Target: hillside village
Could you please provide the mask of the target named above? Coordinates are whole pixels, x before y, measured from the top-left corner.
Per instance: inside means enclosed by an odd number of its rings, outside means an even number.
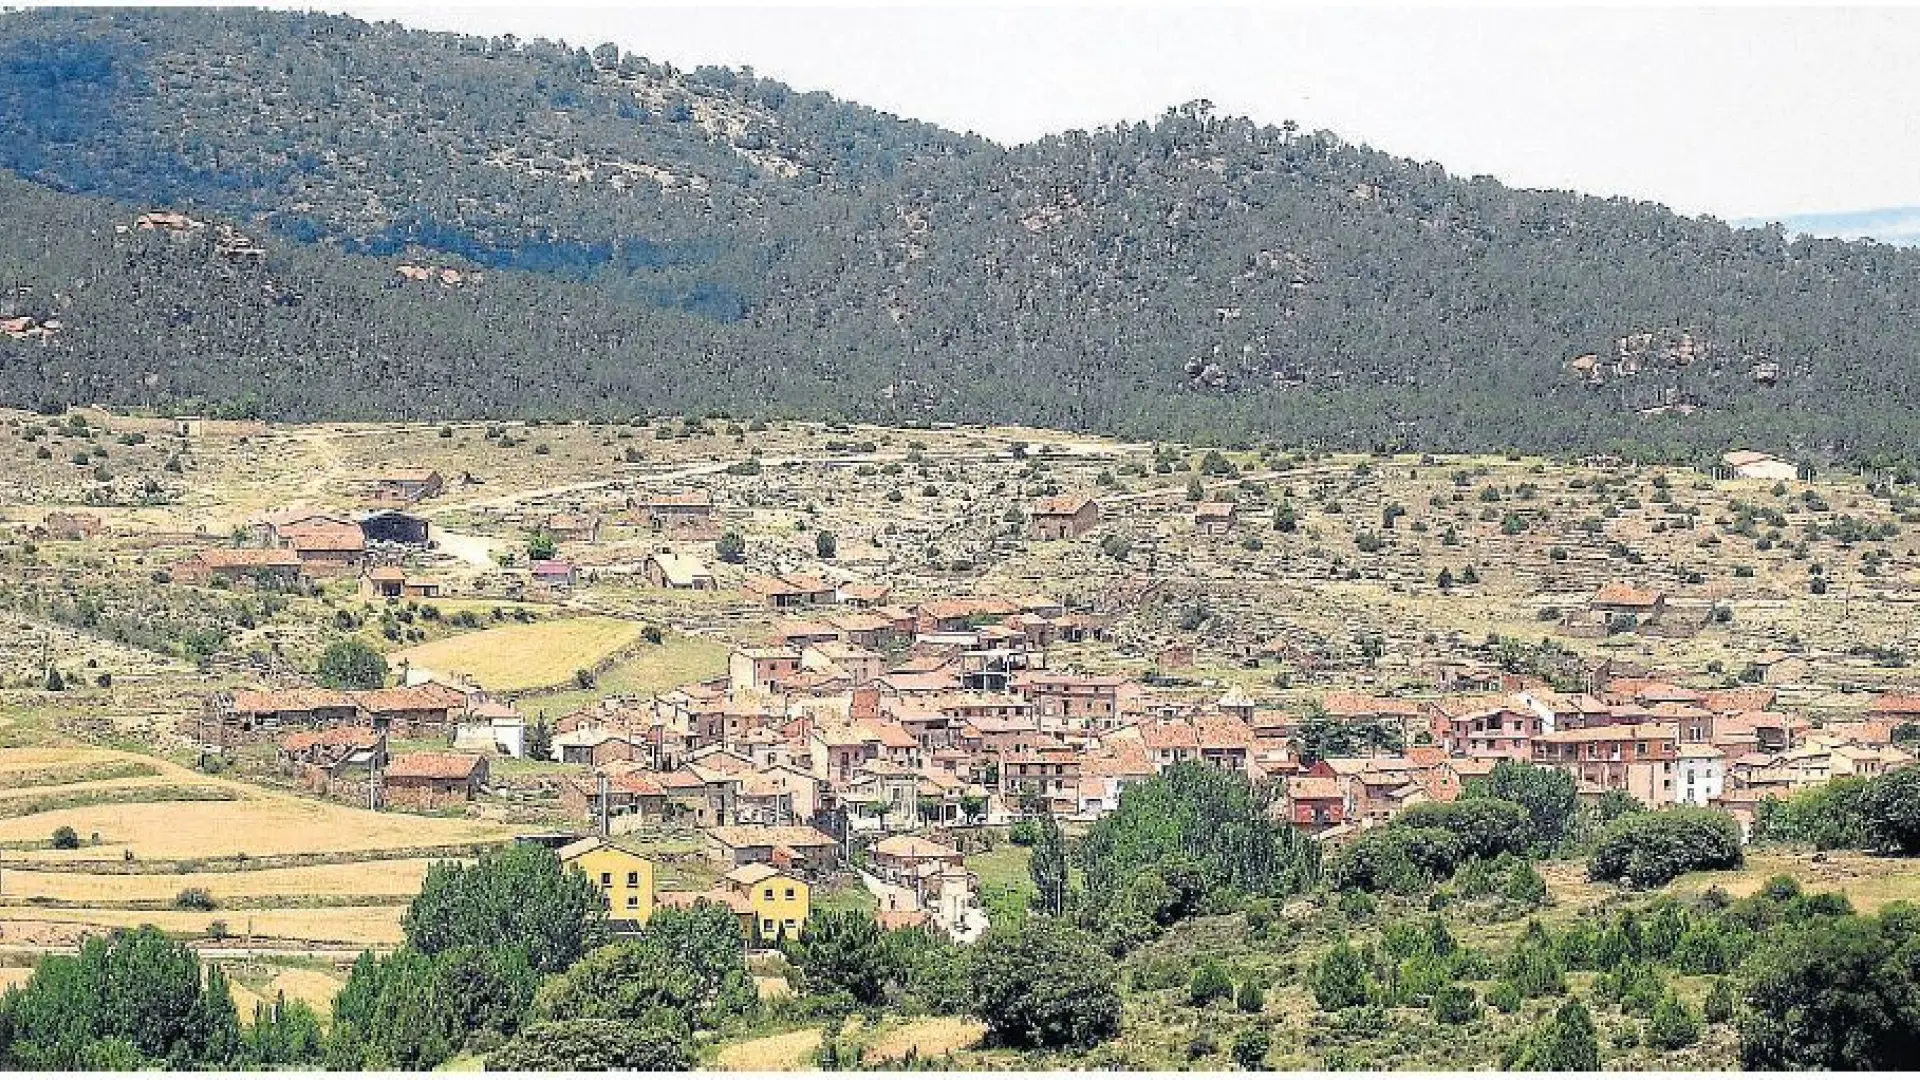
[[[86,411],[6,420],[9,509],[0,594],[18,627],[0,691],[43,741],[152,755],[234,787],[228,794],[472,827],[408,859],[517,840],[550,848],[602,887],[616,931],[637,932],[656,912],[710,900],[733,911],[751,948],[796,939],[820,910],[869,909],[883,928],[923,927],[959,943],[975,941],[1026,894],[1022,834],[1047,817],[1076,835],[1118,808],[1127,791],[1185,762],[1244,777],[1286,826],[1335,852],[1415,806],[1459,800],[1507,759],[1570,772],[1582,800],[1723,809],[1751,836],[1767,805],[1842,777],[1875,777],[1912,763],[1920,724],[1912,486],[1883,477],[1819,477],[1764,453],[1733,453],[1709,473],[1638,466],[1618,460],[1440,459],[1152,446],[1006,429],[884,429],[698,422],[288,427]],[[286,929],[247,937],[296,952],[392,942],[405,881],[382,870],[333,916],[303,919],[293,898],[256,897]],[[0,940],[53,940],[146,917],[62,893],[57,871],[40,898],[0,897]],[[130,792],[131,809],[84,784],[68,801],[12,817],[22,839],[100,809],[94,842],[113,852],[130,811],[166,812],[175,794]],[[360,686],[324,676],[343,641],[383,666]],[[44,851],[18,850],[5,872],[54,867]],[[341,858],[400,870],[402,860],[371,851]]]

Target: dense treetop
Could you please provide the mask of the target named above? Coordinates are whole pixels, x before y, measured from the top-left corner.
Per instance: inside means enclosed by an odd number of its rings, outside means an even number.
[[[0,339],[0,402],[31,404],[77,400],[226,407],[281,417],[728,410],[874,419],[1029,422],[1130,434],[1420,448],[1630,449],[1687,458],[1746,443],[1814,459],[1911,455],[1920,252],[1811,240],[1678,216],[1645,202],[1513,189],[1312,133],[1215,116],[1204,102],[1172,109],[1159,120],[1003,147],[724,68],[684,71],[616,49],[437,34],[313,13],[71,10],[0,15],[0,164],[30,183],[0,184],[2,315],[58,319],[53,338]],[[147,207],[175,207],[209,224],[187,234],[114,231]],[[455,286],[395,276],[401,263],[484,273]],[[217,235],[225,222],[262,252],[238,254]]]

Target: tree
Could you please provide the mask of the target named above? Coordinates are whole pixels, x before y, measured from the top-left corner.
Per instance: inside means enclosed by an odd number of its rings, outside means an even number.
[[[552,729],[544,719],[537,719],[527,730],[524,754],[528,760],[539,761],[552,761]]]
[[[347,981],[335,997],[332,1023],[328,1032],[325,1061],[329,1070],[430,1070],[450,1058],[461,1037],[455,1004],[442,983],[439,969],[432,958],[408,946],[382,959],[365,952],[356,962]]]
[[[1366,1003],[1371,995],[1366,969],[1359,954],[1347,939],[1342,938],[1315,963],[1311,977],[1310,987],[1320,1008],[1326,1011],[1335,1011]]]
[[[1270,1037],[1267,1032],[1259,1028],[1244,1029],[1236,1035],[1231,1045],[1231,1055],[1236,1064],[1242,1069],[1248,1071],[1259,1071],[1263,1069],[1271,1043]]]
[[[1546,854],[1571,835],[1578,806],[1574,776],[1566,770],[1535,766],[1529,763],[1504,759],[1497,763],[1484,781],[1469,786],[1468,795],[1483,795],[1517,804],[1526,810],[1531,848],[1538,854]]]
[[[1249,977],[1240,984],[1235,996],[1235,1006],[1241,1013],[1258,1014],[1265,1010],[1265,992],[1259,983],[1253,978]]]
[[[816,550],[819,558],[829,560],[835,558],[837,551],[837,539],[833,533],[821,529],[816,535]]]
[[[1849,915],[1814,917],[1772,928],[1744,969],[1745,1005],[1739,1020],[1741,1066],[1750,1070],[1841,1071],[1905,1071],[1920,1067],[1920,1018],[1912,959],[1919,940],[1910,911],[1890,911],[1877,919]]]
[[[1736,1006],[1731,981],[1725,977],[1714,979],[1704,1004],[1704,1018],[1707,1023],[1714,1024],[1726,1023],[1734,1019]]]
[[[576,868],[566,868],[552,851],[535,845],[514,843],[482,854],[474,863],[435,862],[429,869],[419,892],[402,921],[408,945],[430,956],[464,946],[484,949],[519,948],[534,971],[549,975],[563,970],[607,938],[605,895]]]
[[[1659,1000],[1652,1013],[1647,1030],[1647,1042],[1653,1047],[1667,1051],[1679,1050],[1698,1042],[1701,1034],[1700,1020],[1670,991]]]
[[[882,934],[873,915],[865,911],[821,911],[810,918],[795,941],[786,948],[790,960],[801,970],[801,982],[809,993],[845,992],[862,1005],[874,1005],[883,1000],[885,988],[893,972],[892,958],[883,943]]]
[[[323,1034],[317,1014],[306,1002],[297,1000],[288,1003],[283,992],[277,994],[271,1006],[264,1002],[256,1003],[252,1019],[242,1036],[242,1065],[251,1069],[309,1066],[319,1062],[324,1046]]]
[[[521,1034],[486,1057],[488,1071],[513,1072],[602,1072],[625,1070],[648,1072],[689,1071],[693,1065],[686,1039],[670,1028],[603,1019],[577,1019],[542,1022],[530,1026]]]
[[[1562,1004],[1553,1017],[1544,1020],[1514,1051],[1503,1067],[1517,1071],[1598,1071],[1600,1066],[1597,1033],[1590,1012],[1575,998]]]
[[[1186,499],[1190,502],[1201,502],[1205,496],[1205,491],[1199,476],[1195,474],[1190,477],[1186,489]]]
[[[555,539],[546,529],[540,529],[531,534],[527,543],[528,559],[534,561],[551,560],[557,555],[557,544]]]
[[[756,1001],[754,986],[746,968],[738,921],[729,908],[704,900],[687,909],[657,909],[639,935],[596,948],[559,976],[545,982],[536,993],[533,1012],[538,1019],[555,1020],[588,1018],[671,1025],[688,1032],[751,1011]]]
[[[322,685],[336,690],[357,690],[376,689],[384,686],[388,675],[388,663],[382,655],[357,638],[346,638],[331,643],[323,653],[317,669],[317,676]]]
[[[1319,847],[1272,817],[1245,777],[1190,761],[1172,766],[1153,779],[1126,789],[1116,810],[1097,821],[1080,845],[1076,856],[1086,875],[1089,893],[1115,896],[1147,871],[1174,867],[1193,875],[1200,894],[1226,889],[1265,895],[1287,895],[1310,886],[1319,877]]]
[[[978,821],[984,817],[987,809],[987,797],[980,795],[963,795],[960,800],[960,810],[971,821]]]
[[[1224,967],[1217,960],[1207,959],[1195,968],[1189,982],[1188,1004],[1200,1007],[1231,997],[1233,992],[1233,984]]]
[[[1056,918],[1065,914],[1068,888],[1068,862],[1065,838],[1057,822],[1050,813],[1042,813],[1038,818],[1034,841],[1029,857],[1029,872],[1036,889],[1034,903],[1036,910]]]
[[[238,1021],[224,975],[216,969],[204,973],[197,954],[150,926],[87,939],[76,956],[50,956],[41,960],[26,983],[0,1000],[0,1065],[27,1070],[67,1071],[159,1065],[175,1068],[229,1067],[237,1056]]]
[[[1435,1020],[1441,1024],[1456,1025],[1468,1023],[1479,1017],[1482,1011],[1474,990],[1470,987],[1450,983],[1437,989],[1432,996],[1430,1007]]]
[[[744,537],[737,531],[730,530],[723,533],[716,542],[715,549],[718,556],[723,562],[737,563],[743,558],[746,547]]]
[[[468,945],[450,949],[436,956],[441,987],[455,1004],[460,1031],[470,1033],[488,1033],[505,1036],[514,1034],[529,1010],[538,980],[523,949],[513,946],[484,948]]]
[[[51,840],[52,847],[59,850],[77,850],[80,846],[80,841],[77,831],[70,826],[63,825],[55,828],[52,833]]]
[[[1859,795],[1859,812],[1868,837],[1878,849],[1908,854],[1920,852],[1920,767],[1908,766],[1872,779]]]
[[[1007,1047],[1042,1049],[1087,1049],[1119,1033],[1121,1011],[1117,972],[1112,962],[1085,933],[1050,919],[1035,918],[1014,929],[993,928],[969,953],[969,971],[974,991],[973,1012],[984,1021],[994,1042]]]
[[[1689,871],[1734,869],[1743,863],[1739,827],[1728,814],[1696,808],[1675,808],[1625,816],[1606,827],[1598,838],[1587,870],[1592,880],[1624,883],[1640,888],[1658,887]]]

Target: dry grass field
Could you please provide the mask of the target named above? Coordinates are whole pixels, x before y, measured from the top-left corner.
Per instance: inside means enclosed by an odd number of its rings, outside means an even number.
[[[637,622],[593,616],[503,626],[447,638],[390,654],[391,664],[402,662],[440,674],[468,678],[496,692],[512,692],[555,686],[572,678],[577,670],[590,669],[636,642],[643,628]]]
[[[745,1040],[721,1047],[714,1062],[719,1069],[730,1071],[770,1072],[785,1071],[809,1071],[815,1068],[814,1057],[821,1044],[821,1031],[815,1027]]]
[[[876,1028],[865,1048],[863,1062],[878,1063],[902,1058],[911,1051],[923,1059],[960,1051],[977,1046],[986,1033],[985,1025],[976,1021],[957,1017],[927,1017],[917,1019],[889,1021]]]
[[[629,696],[641,698],[684,684],[710,678],[725,672],[730,648],[723,640],[674,634],[666,636],[661,645],[637,645],[631,655],[619,659],[597,676],[593,690],[573,688],[526,696],[515,702],[529,717],[543,713],[554,718],[608,696]]]

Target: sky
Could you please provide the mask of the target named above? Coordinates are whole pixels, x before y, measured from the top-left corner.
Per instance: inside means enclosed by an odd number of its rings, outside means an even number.
[[[1452,7],[1253,8],[932,6],[768,7],[588,6],[563,2],[506,6],[346,2],[310,6],[431,29],[553,38],[588,46],[608,41],[658,62],[744,66],[803,90],[822,89],[875,108],[1008,142],[1154,117],[1171,105],[1205,97],[1221,112],[1333,131],[1353,142],[1518,185],[1650,199],[1688,214],[1780,220],[1797,215],[1920,205],[1920,8],[1691,8],[1483,9]]]

